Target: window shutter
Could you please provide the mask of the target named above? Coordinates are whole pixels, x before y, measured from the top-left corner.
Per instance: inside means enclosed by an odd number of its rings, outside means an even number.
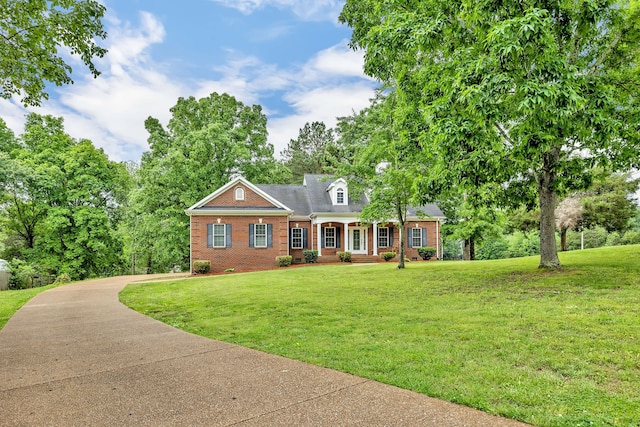
[[[267,224],[267,247],[273,247],[273,224]]]
[[[304,248],[308,248],[308,229],[304,228],[302,229],[303,247]]]
[[[412,237],[411,228],[407,228],[406,231],[407,248],[412,248]]]
[[[393,227],[389,227],[388,229],[389,243],[389,247],[393,247],[393,239],[394,229]]]
[[[340,233],[341,227],[337,227],[335,228],[336,244],[336,248],[340,248],[341,247],[340,240]]]
[[[422,228],[422,246],[428,246],[427,243],[427,232],[426,228]]]
[[[232,225],[230,224],[226,224],[225,227],[225,233],[226,247],[229,248],[232,246]]]
[[[255,239],[254,224],[249,224],[249,247],[253,248],[255,245]]]
[[[324,234],[325,236],[324,228],[322,228],[321,231],[320,239],[321,241],[320,246],[321,244],[321,248],[325,248],[325,241]]]
[[[289,247],[292,248],[293,248],[293,228],[289,228]]]
[[[213,247],[213,224],[207,224],[207,247]]]

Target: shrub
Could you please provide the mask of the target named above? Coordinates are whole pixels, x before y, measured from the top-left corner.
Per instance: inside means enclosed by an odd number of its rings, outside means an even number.
[[[346,252],[338,251],[336,253],[340,262],[351,262],[351,254],[350,252]]]
[[[233,268],[228,268],[223,271],[226,273],[232,273],[236,270]]]
[[[306,263],[314,263],[317,261],[318,255],[318,251],[316,250],[306,250],[302,252]]]
[[[71,282],[71,279],[69,275],[65,273],[61,273],[63,274],[58,275],[55,280],[54,283],[56,285],[62,285]]]
[[[424,260],[428,260],[433,257],[436,253],[436,248],[432,247],[421,247],[417,248],[418,253],[422,258]]]
[[[289,255],[290,256],[278,256],[276,257],[276,261],[279,267],[286,267],[292,264],[293,257]]]
[[[388,252],[384,252],[380,255],[384,261],[389,261],[397,256],[397,253],[392,251]]]
[[[195,260],[193,263],[193,269],[195,273],[200,274],[205,274],[210,272],[211,264],[212,263],[208,260]]]
[[[34,285],[34,279],[37,274],[36,268],[32,265],[20,259],[14,259],[9,262],[10,273],[12,273],[9,282],[9,289],[23,289],[32,288]]]

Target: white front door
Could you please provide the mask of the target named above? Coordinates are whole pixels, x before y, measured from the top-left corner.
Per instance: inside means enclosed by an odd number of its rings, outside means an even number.
[[[356,254],[367,255],[367,228],[350,228],[349,231],[349,250],[352,254]]]

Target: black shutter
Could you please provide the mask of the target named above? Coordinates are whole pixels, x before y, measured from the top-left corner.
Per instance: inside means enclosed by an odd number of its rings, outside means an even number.
[[[427,243],[427,232],[426,228],[422,228],[422,246],[428,246]]]
[[[336,227],[335,230],[335,238],[336,248],[338,248],[339,249],[341,247],[340,242],[340,233],[341,227]]]
[[[231,224],[226,224],[225,227],[225,233],[226,243],[226,247],[229,248],[232,246],[232,228]]]
[[[213,224],[207,224],[207,247],[213,247]]]
[[[408,248],[412,248],[412,239],[411,228],[407,228],[406,230],[406,234],[407,246]]]
[[[267,247],[273,247],[273,225],[271,224],[267,224],[266,229],[267,227]]]
[[[393,247],[393,241],[394,227],[389,227],[387,228],[388,232],[389,240],[388,246],[389,244],[389,247]]]
[[[255,241],[254,224],[249,224],[249,247],[253,248],[255,246],[254,241]]]
[[[309,247],[308,244],[308,229],[304,228],[302,230],[303,248],[305,248],[305,249]]]

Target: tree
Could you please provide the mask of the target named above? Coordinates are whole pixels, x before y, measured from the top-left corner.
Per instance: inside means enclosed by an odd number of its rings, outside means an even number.
[[[555,223],[557,228],[560,232],[561,242],[561,251],[567,251],[567,241],[566,239],[568,230],[577,226],[583,214],[583,208],[580,201],[576,196],[566,198],[560,202],[555,211]]]
[[[530,203],[530,189],[534,187],[540,211],[540,267],[555,267],[560,264],[556,249],[554,212],[557,196],[587,187],[591,179],[590,170],[593,165],[623,170],[638,162],[640,102],[640,86],[637,79],[640,55],[640,4],[636,1],[543,2],[532,0],[521,2],[447,2],[439,0],[403,3],[380,0],[347,0],[339,19],[353,27],[352,47],[365,49],[365,72],[384,82],[397,81],[399,90],[430,125],[422,140],[424,150],[437,154],[439,161],[471,176],[478,173],[504,185],[504,193],[514,203]],[[457,163],[471,153],[472,161]]]
[[[285,164],[292,172],[292,179],[294,183],[301,183],[304,174],[323,174],[328,172],[331,147],[335,145],[333,130],[327,129],[325,123],[316,121],[310,124],[308,122],[299,132],[298,138],[291,139],[286,149],[281,152],[281,156],[284,160]]]
[[[23,105],[39,105],[42,98],[47,99],[48,95],[45,89],[45,81],[59,85],[73,83],[71,76],[72,68],[65,61],[61,47],[66,47],[72,55],[77,55],[96,78],[100,73],[93,64],[94,57],[102,58],[107,51],[96,43],[96,38],[106,38],[101,21],[106,9],[101,3],[95,0],[4,0],[0,9],[0,96],[7,99],[16,94],[21,94]]]
[[[147,272],[167,271],[177,265],[187,269],[189,261],[189,218],[183,213],[187,208],[238,174],[255,183],[280,183],[285,178],[286,172],[273,156],[273,146],[267,143],[266,118],[259,105],[246,106],[228,94],[213,94],[198,100],[193,97],[179,99],[171,109],[172,117],[165,129],[156,118],[149,117],[144,124],[149,134],[150,150],[143,155],[140,167],[136,172],[136,184],[129,201],[127,227],[128,233],[135,236],[135,248],[130,249],[139,266],[144,265]]]
[[[590,228],[600,225],[609,232],[625,232],[630,227],[630,221],[636,213],[637,205],[633,198],[640,182],[640,179],[631,179],[629,174],[610,174],[595,182],[582,196],[581,201],[584,208],[583,219],[583,227]]]
[[[119,218],[119,210],[123,195],[127,190],[127,175],[122,165],[109,161],[102,149],[96,149],[90,141],[73,139],[65,133],[62,118],[30,114],[27,118],[24,132],[20,137],[18,147],[13,150],[10,157],[11,169],[2,181],[2,211],[0,215],[15,249],[12,253],[29,263],[36,265],[46,273],[55,274],[66,273],[75,278],[110,275],[118,272],[122,244],[114,232]]]

